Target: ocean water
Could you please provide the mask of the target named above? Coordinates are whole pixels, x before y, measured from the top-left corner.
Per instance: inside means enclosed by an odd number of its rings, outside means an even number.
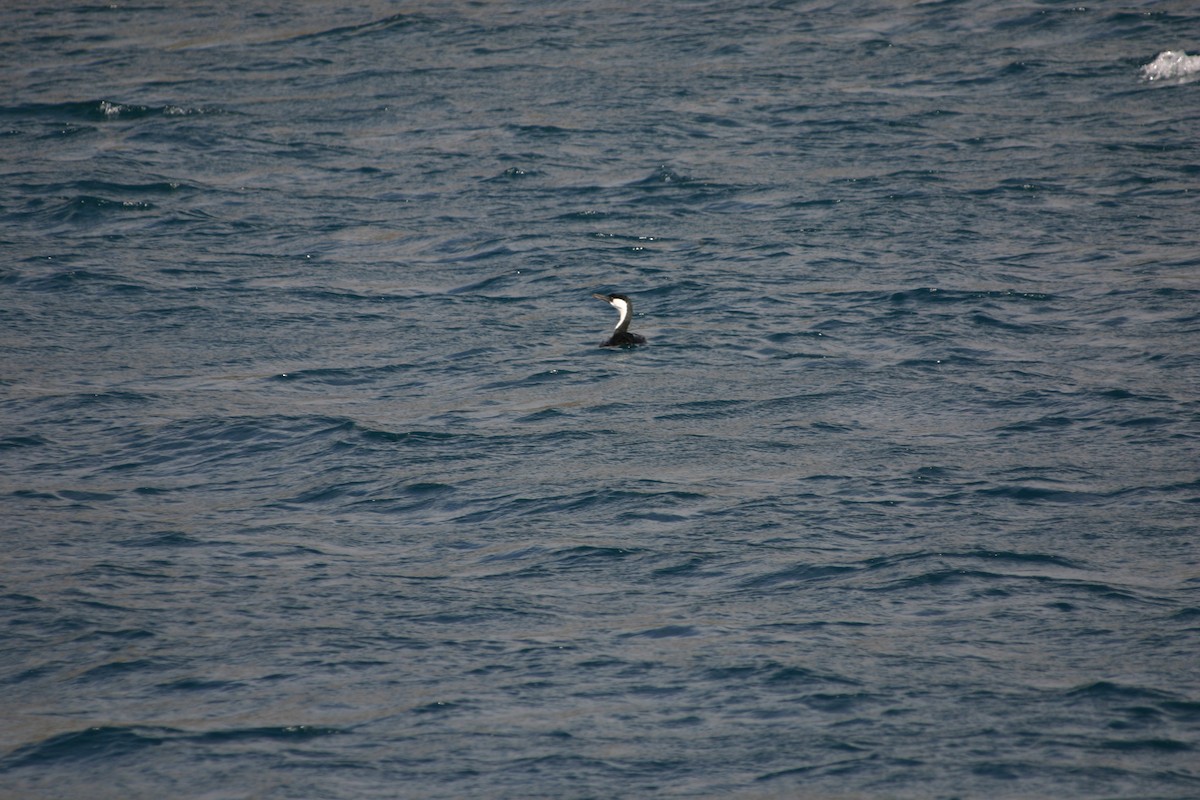
[[[213,3],[8,4],[1,13],[0,190],[0,796],[7,798],[1200,798],[1200,61],[1200,10],[1192,3],[747,2]],[[592,292],[628,293],[643,347],[600,349],[617,315]]]

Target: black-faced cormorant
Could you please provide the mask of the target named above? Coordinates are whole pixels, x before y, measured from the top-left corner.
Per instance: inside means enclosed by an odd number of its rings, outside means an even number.
[[[632,313],[632,303],[627,296],[620,294],[607,295],[603,294],[594,294],[593,296],[610,304],[620,312],[620,317],[611,337],[600,345],[604,347],[612,347],[629,346],[646,343],[646,339],[642,336],[628,331]]]

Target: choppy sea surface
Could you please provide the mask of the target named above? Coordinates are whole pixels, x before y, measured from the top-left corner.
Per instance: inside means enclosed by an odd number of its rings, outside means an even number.
[[[0,14],[0,548],[0,796],[7,798],[1200,798],[1200,51],[1200,8],[1189,2],[690,2],[268,2],[8,4]],[[592,292],[629,294],[644,347],[598,348],[617,318]]]

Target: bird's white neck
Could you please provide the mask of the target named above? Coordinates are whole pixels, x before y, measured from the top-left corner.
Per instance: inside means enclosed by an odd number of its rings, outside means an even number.
[[[630,304],[624,300],[619,298],[615,298],[610,301],[611,305],[619,311],[620,318],[613,332],[623,332],[628,328],[630,321],[631,313]]]

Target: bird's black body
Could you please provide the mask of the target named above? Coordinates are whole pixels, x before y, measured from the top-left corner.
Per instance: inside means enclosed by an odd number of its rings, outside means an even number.
[[[621,316],[610,338],[601,344],[602,347],[625,347],[643,344],[647,341],[643,336],[629,332],[628,329],[632,314],[632,303],[627,296],[620,294],[607,295],[601,294],[595,294],[592,296],[607,302],[619,311]]]
[[[626,332],[613,333],[614,334],[601,345],[603,347],[618,347],[638,345],[646,342],[645,337],[637,334]]]

